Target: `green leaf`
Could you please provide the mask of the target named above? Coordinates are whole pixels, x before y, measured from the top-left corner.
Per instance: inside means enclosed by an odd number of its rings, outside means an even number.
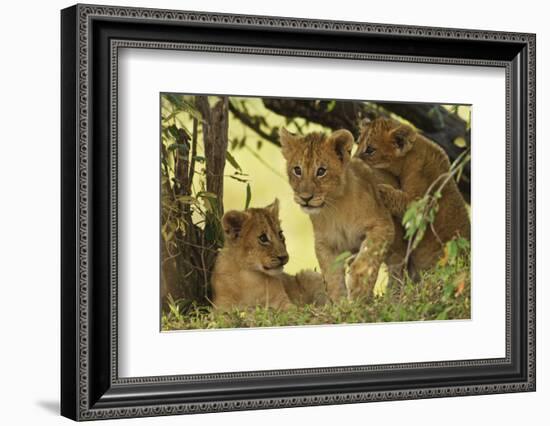
[[[175,117],[177,114],[177,112],[174,112],[170,113],[170,114],[166,116],[162,116],[162,120],[164,121],[168,121]]]
[[[331,266],[331,270],[334,270],[341,266],[352,254],[350,251],[344,251],[336,257],[333,261]]]
[[[435,218],[438,208],[439,207],[435,206],[429,210],[427,215],[426,219],[428,222],[429,223],[433,223],[435,220]]]
[[[445,298],[449,298],[454,294],[455,290],[455,286],[453,282],[449,282],[445,284],[443,290],[444,296]]]
[[[248,209],[250,204],[252,195],[251,194],[251,188],[249,183],[247,183],[246,190],[246,196],[245,205],[245,209]]]
[[[461,148],[463,148],[467,147],[467,145],[466,140],[462,137],[458,137],[454,139],[454,144],[457,146]]]
[[[174,125],[171,125],[167,127],[166,126],[166,130],[170,136],[177,140],[177,139],[179,136],[178,132],[178,128]]]
[[[215,227],[212,223],[208,222],[207,222],[205,226],[204,232],[205,234],[205,240],[209,243],[214,242],[216,239],[216,231]]]
[[[226,151],[226,160],[236,169],[240,171],[242,171],[242,169],[241,167],[236,160],[229,151]]]
[[[415,217],[415,224],[420,230],[424,225],[424,228],[426,224],[425,223],[424,218],[422,213],[417,213],[417,215]]]
[[[168,151],[172,151],[176,149],[181,149],[181,151],[185,154],[187,154],[189,152],[189,148],[188,144],[181,144],[173,143],[167,147]]]
[[[200,191],[202,192],[197,193],[197,197],[201,197],[206,198],[217,200],[217,195],[213,193],[204,191]]]
[[[406,232],[405,233],[405,238],[409,239],[413,234],[417,231],[418,227],[415,222],[411,220],[411,221],[408,222],[404,224]]]
[[[187,112],[192,117],[196,119],[201,122],[203,121],[202,115],[201,115],[200,111],[196,108],[194,104],[188,101],[181,95],[167,94],[163,94],[164,98],[173,105],[179,110]]]
[[[448,318],[448,314],[446,310],[437,315],[436,320],[447,320]]]
[[[415,235],[414,241],[412,247],[414,250],[422,240],[424,236],[426,228],[425,227],[420,227]]]
[[[247,179],[241,178],[237,176],[233,175],[226,175],[227,177],[235,180],[242,183],[247,183],[248,181]]]
[[[352,255],[353,254],[349,251],[344,251],[335,258],[333,262],[335,262],[336,263],[345,261],[348,257]]]
[[[332,112],[334,109],[336,105],[336,101],[332,100],[334,101],[330,101],[327,105],[327,107],[326,111],[328,112]]]
[[[449,258],[452,262],[453,261],[456,259],[458,252],[458,246],[456,240],[450,240],[452,241],[448,241],[447,246]]]
[[[456,242],[460,250],[468,250],[470,245],[469,241],[466,239],[462,237],[460,237],[456,239]]]
[[[193,204],[197,202],[197,201],[194,197],[190,196],[179,196],[178,195],[177,200],[185,204]]]
[[[441,112],[439,108],[441,108],[439,106],[435,106],[429,110],[428,115],[430,118],[434,119],[435,123],[434,124],[440,129],[444,128],[445,124],[444,122],[443,115]]]
[[[411,221],[412,219],[416,214],[416,210],[414,205],[407,209],[404,215],[402,220],[402,224],[405,225]]]

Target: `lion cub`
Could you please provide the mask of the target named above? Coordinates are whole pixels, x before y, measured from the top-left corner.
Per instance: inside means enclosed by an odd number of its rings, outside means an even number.
[[[387,170],[400,180],[401,191],[384,184],[378,186],[383,202],[395,216],[402,217],[408,206],[412,201],[425,195],[430,186],[442,175],[450,171],[449,158],[443,149],[408,126],[392,119],[378,118],[372,121],[363,121],[358,148],[355,155],[374,168]],[[422,240],[411,256],[414,270],[422,270],[433,267],[442,254],[443,244],[457,236],[470,239],[470,226],[469,217],[464,200],[454,179],[450,179],[443,189],[441,197],[438,201],[438,209],[432,229],[428,229]]]
[[[286,248],[284,235],[281,229],[278,215],[279,203],[277,199],[266,208],[250,208],[244,211],[229,211],[223,216],[222,221],[225,237],[225,243],[217,258],[212,275],[213,304],[216,309],[227,310],[234,308],[243,309],[256,306],[284,309],[293,305],[322,304],[326,302],[325,286],[321,274],[311,271],[302,271],[295,276],[284,273],[283,269],[289,258]]]
[[[388,265],[403,260],[403,237],[395,238],[396,231],[391,213],[382,203],[377,194],[376,184],[389,181],[382,179],[381,175],[367,166],[360,160],[351,158],[351,151],[354,140],[353,136],[348,130],[338,130],[328,136],[321,133],[311,133],[304,136],[293,135],[282,127],[280,134],[282,153],[286,160],[289,183],[294,193],[294,200],[310,218],[314,232],[316,255],[326,282],[330,298],[335,301],[346,295],[351,299],[371,297],[379,269],[384,260]],[[355,255],[349,266],[350,277],[345,279],[344,264],[335,260],[345,251]]]

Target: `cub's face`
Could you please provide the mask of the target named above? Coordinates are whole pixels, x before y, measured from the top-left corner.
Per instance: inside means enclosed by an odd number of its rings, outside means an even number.
[[[344,186],[344,172],[349,162],[354,139],[352,134],[346,130],[339,130],[328,136],[320,133],[313,133],[303,136],[294,135],[282,128],[280,132],[280,139],[283,155],[286,159],[287,171],[289,182],[294,192],[294,200],[308,214],[317,214],[324,208],[331,205],[333,199],[342,193]]]
[[[365,161],[369,165],[375,168],[383,169],[391,167],[395,160],[404,156],[412,147],[417,133],[409,126],[387,118],[377,118],[372,121],[365,120],[361,124],[361,131],[358,143],[358,148],[353,156]]]
[[[284,235],[281,229],[278,213],[279,209],[279,203],[277,199],[272,204],[264,208],[251,208],[244,211],[229,211],[224,214],[222,220],[225,236],[225,247],[231,249],[235,257],[235,261],[248,270],[260,272],[270,275],[276,275],[281,273],[289,259],[286,247]]]

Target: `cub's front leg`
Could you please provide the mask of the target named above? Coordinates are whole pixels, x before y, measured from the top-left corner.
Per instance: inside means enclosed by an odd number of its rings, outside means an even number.
[[[378,187],[379,194],[382,201],[385,206],[391,213],[393,215],[400,218],[403,216],[409,204],[412,200],[412,198],[408,196],[408,194],[401,190],[395,188],[390,185],[384,184],[379,184]]]
[[[373,291],[381,264],[385,259],[394,237],[394,229],[391,217],[389,221],[385,221],[381,224],[375,224],[367,227],[366,237],[363,241],[359,251],[351,263],[349,268],[348,287],[348,299],[353,300],[362,299],[368,301],[373,295]]]
[[[340,253],[335,250],[327,244],[323,242],[316,242],[315,246],[316,254],[326,285],[329,298],[335,303],[346,295],[346,290],[344,280],[344,269],[342,264],[335,264],[335,259]]]
[[[400,179],[401,185],[401,189],[397,189],[390,185],[386,184],[381,184],[377,185],[378,192],[383,203],[394,216],[401,218],[404,214],[411,203],[412,202],[424,196],[431,182],[422,175],[419,175],[417,170],[403,173]]]

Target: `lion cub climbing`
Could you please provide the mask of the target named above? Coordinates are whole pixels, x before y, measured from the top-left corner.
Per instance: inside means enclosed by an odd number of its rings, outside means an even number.
[[[403,261],[403,242],[400,229],[396,229],[391,214],[378,197],[376,187],[378,183],[396,181],[393,177],[389,180],[384,177],[384,173],[373,170],[358,159],[350,159],[354,138],[349,131],[342,129],[328,135],[314,132],[303,136],[295,135],[282,128],[280,134],[282,153],[286,160],[289,183],[294,193],[294,199],[309,216],[313,226],[316,254],[331,298],[334,302],[347,294],[350,299],[371,298],[380,266],[384,261],[389,265]],[[355,255],[349,266],[350,278],[345,280],[344,265],[337,262],[337,258],[345,252]]]
[[[449,158],[442,148],[418,133],[412,128],[395,120],[386,118],[378,118],[372,121],[363,121],[358,148],[355,155],[373,168],[387,170],[400,180],[401,191],[383,183],[378,188],[384,203],[396,217],[402,217],[408,206],[411,202],[425,195],[432,184],[439,178],[450,171]],[[465,203],[453,178],[444,185],[441,197],[438,201],[438,209],[432,229],[428,229],[422,240],[411,256],[414,269],[422,270],[433,267],[442,253],[443,244],[457,236],[470,239],[470,223]]]
[[[225,245],[218,255],[212,275],[213,303],[216,309],[227,310],[234,308],[243,309],[256,306],[284,309],[292,305],[323,304],[327,301],[324,283],[321,274],[311,271],[302,271],[295,276],[284,273],[283,269],[289,258],[286,248],[284,235],[281,229],[278,215],[279,203],[277,199],[266,208],[251,208],[244,211],[229,211],[223,216],[222,221],[225,237]]]

